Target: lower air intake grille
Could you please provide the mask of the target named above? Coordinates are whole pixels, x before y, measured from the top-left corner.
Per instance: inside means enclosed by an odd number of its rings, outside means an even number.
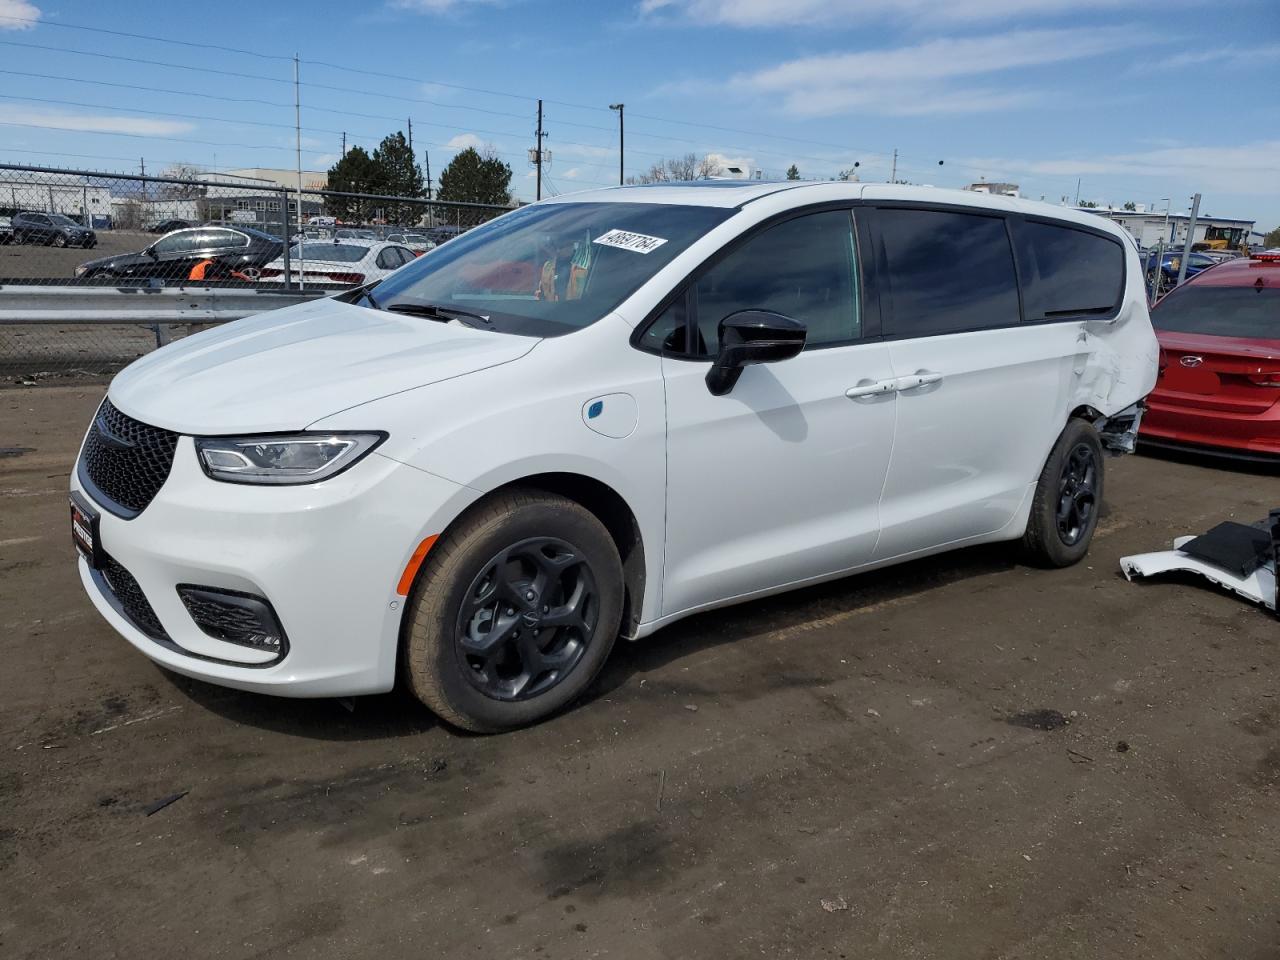
[[[137,581],[125,568],[112,558],[108,556],[103,558],[102,576],[121,608],[125,616],[134,626],[153,640],[168,641],[168,636]]]

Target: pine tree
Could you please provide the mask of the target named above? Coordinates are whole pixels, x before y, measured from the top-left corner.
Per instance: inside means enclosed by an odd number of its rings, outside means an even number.
[[[786,179],[790,181],[795,181],[800,179],[800,174],[798,168],[794,163],[786,170]]]
[[[504,205],[511,204],[510,185],[512,168],[487,149],[483,155],[474,148],[468,148],[455,155],[440,175],[437,197],[441,200]],[[471,226],[492,218],[492,214],[484,211],[459,210],[447,214],[450,220],[462,226]]]

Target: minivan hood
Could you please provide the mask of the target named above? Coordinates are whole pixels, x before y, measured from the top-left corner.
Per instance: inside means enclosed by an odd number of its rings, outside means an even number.
[[[397,393],[518,359],[536,346],[538,339],[492,332],[350,305],[328,298],[260,314],[177,341],[134,362],[115,378],[108,391],[114,406],[135,419],[182,433],[208,435],[296,430],[341,410]]]

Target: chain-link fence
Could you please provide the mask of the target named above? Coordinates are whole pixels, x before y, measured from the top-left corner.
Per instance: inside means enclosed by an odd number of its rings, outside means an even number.
[[[188,178],[0,165],[0,378],[25,382],[53,375],[105,375],[188,329],[186,325],[128,324],[82,324],[74,317],[51,323],[24,323],[13,320],[19,288],[62,286],[101,288],[105,300],[122,289],[163,287],[332,292],[375,281],[470,228],[508,211],[508,206],[444,202],[432,199],[294,188],[285,179],[210,173]]]

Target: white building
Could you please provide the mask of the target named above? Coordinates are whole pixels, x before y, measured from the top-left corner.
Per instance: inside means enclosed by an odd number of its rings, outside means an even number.
[[[1132,211],[1104,208],[1076,208],[1113,220],[1131,234],[1141,247],[1150,248],[1163,241],[1166,246],[1184,244],[1190,220],[1189,213],[1166,213],[1142,209]],[[1192,243],[1224,239],[1228,246],[1234,248],[1250,241],[1256,221],[1199,215],[1197,219]]]
[[[990,182],[981,180],[970,184],[963,188],[968,191],[1014,197],[1020,197],[1020,187],[1017,183],[997,182]]]
[[[68,174],[54,174],[20,171],[0,171],[0,213],[9,214],[26,211],[63,214],[93,226],[105,226],[111,214],[111,194],[107,187],[91,184],[86,178]]]

